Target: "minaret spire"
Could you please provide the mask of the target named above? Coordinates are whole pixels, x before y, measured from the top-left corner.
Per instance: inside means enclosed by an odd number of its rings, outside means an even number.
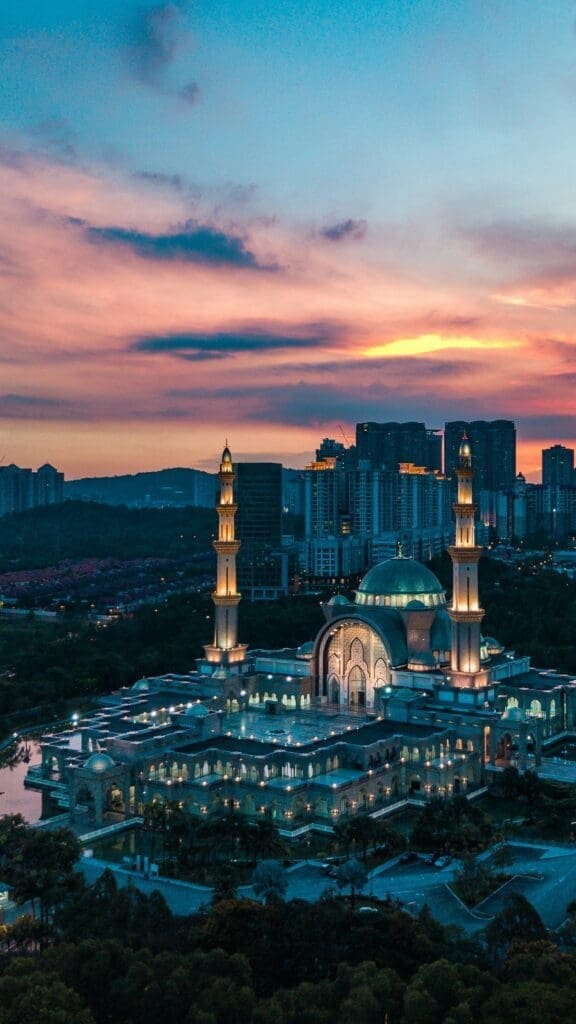
[[[237,643],[238,621],[238,607],[241,597],[237,590],[236,558],[241,542],[235,538],[235,516],[237,508],[234,502],[234,485],[235,475],[231,453],[226,439],[219,470],[220,492],[216,507],[218,518],[218,537],[213,543],[217,556],[217,570],[216,587],[212,595],[215,608],[214,639],[213,644],[205,647],[206,662],[224,667],[228,671],[239,671],[239,664],[245,660],[247,647]]]
[[[481,667],[480,654],[480,625],[485,613],[479,604],[478,583],[478,563],[483,549],[475,543],[475,513],[477,508],[473,500],[473,471],[471,449],[468,438],[464,435],[460,446],[456,473],[458,481],[457,500],[453,506],[456,521],[455,542],[449,549],[453,565],[453,592],[452,605],[449,612],[452,623],[451,685],[461,688],[482,689],[488,685],[488,672]]]

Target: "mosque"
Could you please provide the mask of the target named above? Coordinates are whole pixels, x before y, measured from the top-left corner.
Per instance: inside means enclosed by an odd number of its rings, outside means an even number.
[[[362,812],[380,815],[403,800],[419,801],[478,790],[506,765],[539,766],[546,745],[563,735],[576,733],[576,679],[531,667],[529,659],[505,650],[495,639],[481,635],[483,613],[478,597],[478,563],[483,549],[476,544],[471,447],[464,438],[459,452],[454,544],[449,549],[453,565],[452,603],[448,606],[442,585],[427,567],[400,554],[371,568],[360,584],[353,604],[338,593],[323,606],[326,622],[315,639],[294,650],[250,650],[238,640],[237,541],[235,536],[234,465],[228,445],[223,451],[219,475],[217,574],[214,595],[214,636],[193,672],[139,680],[133,687],[102,697],[98,710],[67,731],[42,737],[42,763],[29,769],[26,785],[40,789],[73,818],[84,816],[99,828],[108,814],[138,816],[150,801],[176,801],[197,816],[210,816],[232,808],[252,819],[268,816],[287,832],[322,826]]]

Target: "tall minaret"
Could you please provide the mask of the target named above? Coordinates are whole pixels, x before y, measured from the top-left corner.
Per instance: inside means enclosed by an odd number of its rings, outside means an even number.
[[[465,435],[460,446],[456,473],[458,481],[457,500],[453,506],[456,522],[455,544],[448,549],[453,563],[453,598],[449,614],[452,621],[452,644],[450,682],[452,686],[469,689],[484,689],[488,684],[489,673],[481,667],[480,654],[480,626],[484,613],[479,603],[478,586],[478,563],[483,549],[475,544],[475,512],[477,507],[473,501],[473,472],[470,443]]]
[[[234,665],[230,671],[238,671],[239,664],[245,660],[247,647],[237,643],[238,621],[238,605],[242,596],[237,592],[236,569],[236,558],[241,542],[235,539],[235,515],[237,507],[234,503],[234,484],[235,476],[231,454],[227,442],[222,454],[219,473],[220,489],[219,499],[216,506],[218,517],[218,538],[213,543],[217,556],[217,571],[216,588],[212,595],[215,611],[214,644],[205,646],[206,662],[227,668]]]

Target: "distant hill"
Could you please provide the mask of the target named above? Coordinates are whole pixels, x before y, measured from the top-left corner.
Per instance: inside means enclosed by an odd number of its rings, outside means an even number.
[[[0,521],[0,572],[54,565],[64,559],[105,558],[133,559],[151,557],[182,558],[197,557],[205,553],[212,559],[211,539],[216,528],[216,516],[213,509],[191,508],[146,508],[138,509],[75,501],[67,501],[62,504],[35,508],[3,517]]]
[[[64,482],[64,494],[66,499],[101,502],[111,505],[125,505],[138,508],[153,507],[179,507],[194,506],[200,508],[213,508],[215,503],[216,487],[216,475],[189,468],[174,468],[150,472],[144,472],[131,475],[85,478]]]

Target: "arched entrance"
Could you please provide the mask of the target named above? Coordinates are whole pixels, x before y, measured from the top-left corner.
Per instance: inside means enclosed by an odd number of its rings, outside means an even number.
[[[348,702],[351,707],[366,707],[366,677],[362,669],[358,666],[354,666],[350,671],[348,677]]]

